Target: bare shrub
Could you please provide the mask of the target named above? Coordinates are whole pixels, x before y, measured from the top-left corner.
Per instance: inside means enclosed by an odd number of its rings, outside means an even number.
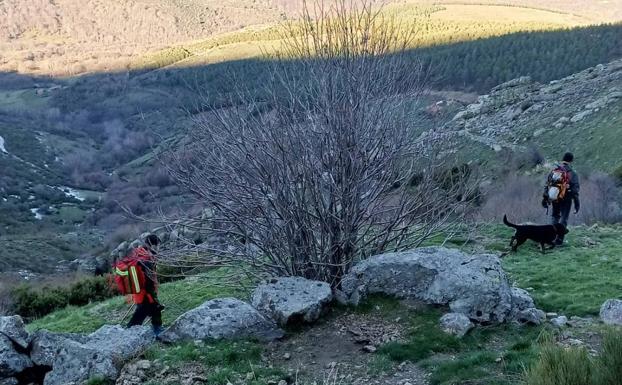
[[[622,209],[620,205],[621,194],[614,178],[604,173],[594,173],[584,178],[581,184],[580,200],[582,204],[579,216],[580,221],[587,224],[600,223],[616,223],[622,221]]]
[[[440,138],[434,135],[415,138],[412,132],[412,102],[418,98],[423,82],[422,73],[407,52],[412,37],[407,28],[383,16],[365,2],[351,9],[346,1],[328,7],[318,4],[313,12],[307,7],[301,23],[286,28],[282,50],[270,56],[271,68],[260,95],[238,83],[228,97],[230,108],[218,108],[208,103],[205,113],[197,117],[183,144],[172,147],[163,157],[176,181],[199,198],[209,210],[210,227],[198,226],[201,230],[219,234],[226,239],[227,248],[198,250],[197,264],[213,264],[215,258],[225,263],[250,266],[256,271],[277,275],[294,275],[327,281],[336,287],[355,261],[386,251],[395,251],[415,246],[453,225],[471,196],[470,174],[453,170],[438,160],[436,150]],[[181,262],[171,255],[165,263],[188,263],[186,251]],[[415,173],[418,177],[415,186],[408,183]]]
[[[527,222],[542,223],[550,220],[546,215],[546,210],[540,205],[544,183],[540,178],[525,176],[509,175],[506,179],[496,184],[489,187],[485,194],[485,201],[479,212],[479,220],[496,222],[501,223],[502,216],[507,214],[509,219],[515,222]]]
[[[540,205],[544,184],[544,174],[540,176],[522,176],[510,175],[503,181],[489,188],[485,195],[485,202],[480,209],[479,216],[480,220],[500,222],[503,215],[507,214],[509,218],[521,222],[545,223],[549,221],[550,209],[548,213]],[[619,189],[616,185],[614,178],[606,174],[597,172],[586,176],[582,176],[580,182],[581,187],[580,192],[581,209],[578,215],[571,214],[569,220],[570,224],[616,223],[622,221],[621,194]]]

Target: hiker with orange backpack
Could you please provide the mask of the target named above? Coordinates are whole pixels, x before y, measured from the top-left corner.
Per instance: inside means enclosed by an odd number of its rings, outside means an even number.
[[[165,308],[159,302],[157,296],[157,290],[158,284],[156,270],[156,263],[155,259],[160,242],[160,240],[155,234],[150,234],[145,239],[143,245],[132,250],[129,255],[113,265],[113,276],[119,290],[122,294],[131,295],[133,301],[136,306],[135,311],[127,326],[130,327],[137,325],[142,325],[147,317],[151,317],[151,321],[154,334],[157,338],[162,333],[162,310]]]
[[[553,170],[548,174],[543,197],[542,206],[548,210],[549,204],[552,204],[552,224],[560,223],[567,227],[568,219],[574,202],[575,214],[579,212],[580,207],[579,194],[580,189],[578,176],[571,166],[574,159],[573,153],[567,152],[564,155],[561,163],[557,164]],[[555,240],[555,244],[559,246],[563,244],[564,236],[562,235]]]

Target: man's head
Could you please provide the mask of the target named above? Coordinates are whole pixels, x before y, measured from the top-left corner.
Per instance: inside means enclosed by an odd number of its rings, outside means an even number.
[[[149,234],[145,239],[144,243],[148,248],[152,250],[156,250],[161,242],[158,236],[154,234]]]
[[[573,154],[570,152],[566,152],[563,157],[562,161],[565,162],[569,163],[573,162],[574,158]]]

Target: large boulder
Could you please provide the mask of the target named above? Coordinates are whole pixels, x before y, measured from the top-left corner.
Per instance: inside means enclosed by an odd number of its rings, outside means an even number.
[[[600,313],[600,317],[603,322],[608,325],[622,325],[622,300],[614,299],[609,299],[601,306]]]
[[[137,326],[127,329],[117,325],[106,325],[90,335],[82,342],[67,338],[61,341],[61,346],[52,363],[52,370],[45,377],[44,385],[53,385],[82,384],[89,379],[95,377],[112,380],[116,379],[122,366],[130,359],[140,354],[155,340],[151,328],[144,326]]]
[[[74,341],[82,343],[86,343],[88,341],[88,337],[80,334],[64,333],[53,333],[45,330],[34,332],[30,346],[30,357],[35,365],[42,366],[52,367],[54,361],[61,349],[69,341]]]
[[[284,334],[273,321],[266,318],[249,304],[234,298],[223,298],[208,301],[200,306],[181,315],[160,337],[164,342],[172,342],[182,340],[223,339],[256,338],[262,340],[270,340],[281,338]]]
[[[32,362],[29,357],[25,354],[17,351],[16,347],[13,342],[8,337],[3,334],[0,334],[0,378],[12,377],[12,376],[16,375],[33,366]]]
[[[289,323],[293,323],[301,321],[308,322],[314,322],[319,318],[325,308],[332,300],[332,291],[330,285],[324,282],[310,280],[300,277],[282,277],[258,286],[255,290],[252,297],[252,305],[263,314],[276,320],[279,325],[284,326]]]
[[[449,313],[442,316],[439,322],[440,322],[441,329],[447,333],[454,335],[458,337],[462,337],[470,330],[475,326],[466,315],[459,313]]]
[[[418,299],[430,304],[449,305],[452,312],[466,314],[470,319],[482,322],[504,322],[511,312],[512,304],[512,291],[498,257],[490,254],[480,254],[470,255],[457,250],[440,247],[427,247],[404,252],[384,254],[372,257],[356,265],[342,280],[342,290],[349,303],[356,305],[368,294],[379,293],[405,298]]]
[[[21,347],[25,349],[28,347],[30,341],[30,337],[28,333],[25,328],[22,318],[17,315],[12,316],[0,316],[0,334],[2,334]]]

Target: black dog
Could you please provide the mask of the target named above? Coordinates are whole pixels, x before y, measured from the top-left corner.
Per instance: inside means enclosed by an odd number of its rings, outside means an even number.
[[[545,244],[550,245],[549,249],[555,248],[555,240],[560,236],[562,236],[568,233],[567,229],[563,224],[539,225],[517,225],[509,222],[506,215],[504,215],[503,221],[505,225],[516,229],[516,232],[512,238],[510,244],[512,251],[516,252],[518,247],[524,243],[529,239],[539,243],[541,248],[541,252],[545,254]]]

